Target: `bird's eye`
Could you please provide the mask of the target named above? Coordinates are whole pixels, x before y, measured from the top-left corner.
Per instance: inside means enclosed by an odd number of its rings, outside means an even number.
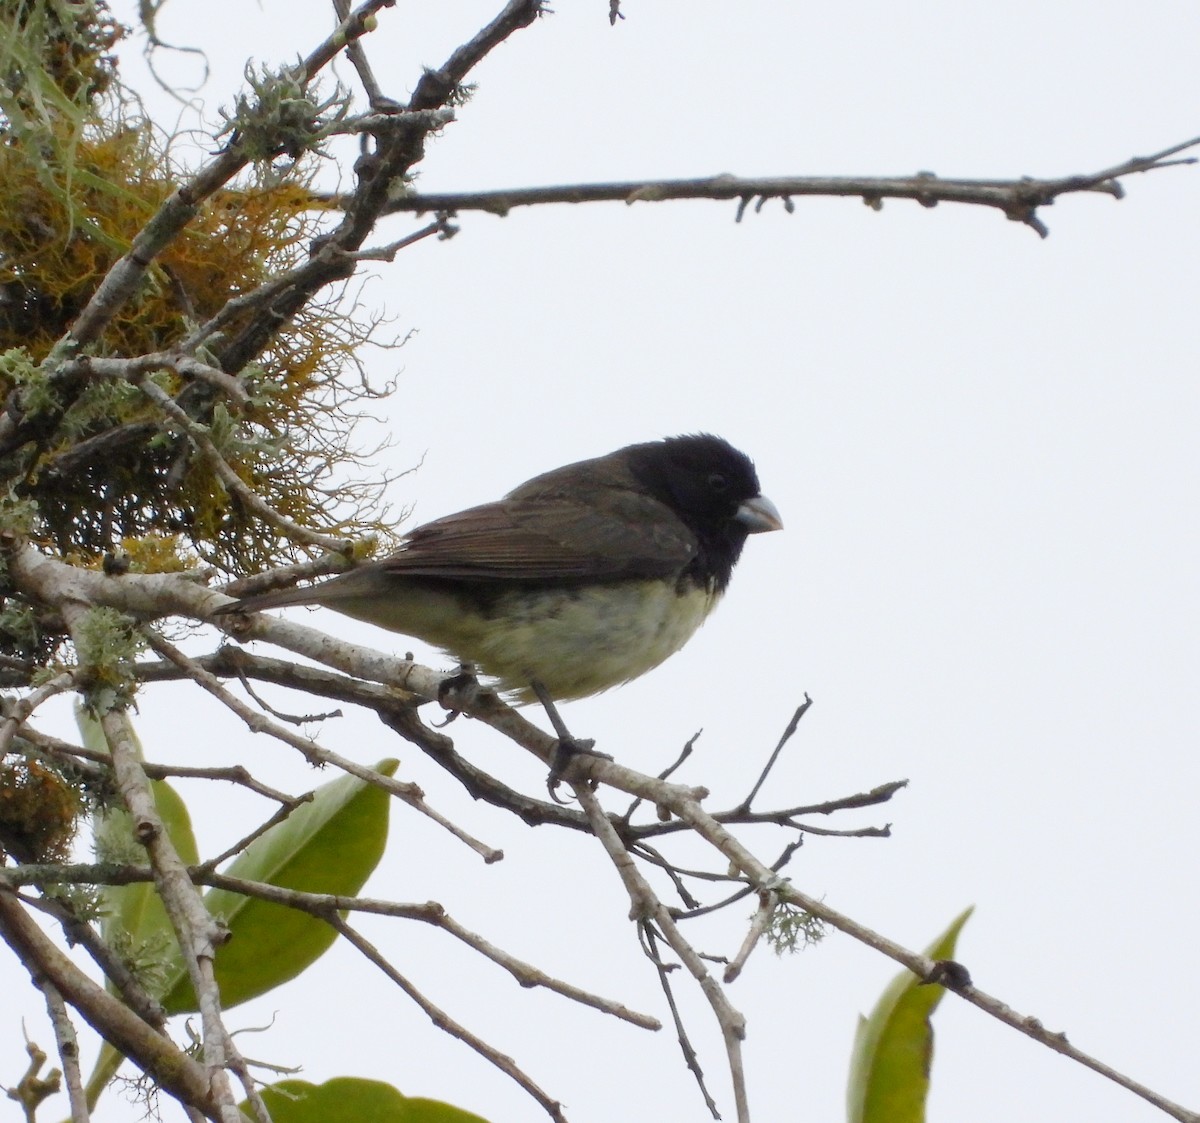
[[[708,487],[715,493],[723,493],[728,490],[730,483],[729,479],[724,475],[720,473],[711,473],[707,479]]]

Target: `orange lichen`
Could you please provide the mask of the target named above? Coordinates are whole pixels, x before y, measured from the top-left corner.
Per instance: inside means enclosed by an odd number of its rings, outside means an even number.
[[[67,859],[82,808],[81,796],[60,774],[37,760],[22,757],[0,763],[0,849],[23,862],[61,862]]]
[[[49,546],[101,555],[121,537],[157,532],[183,534],[204,558],[241,572],[290,555],[291,547],[247,523],[208,464],[188,451],[153,403],[128,382],[94,382],[73,399],[32,460],[20,462],[21,494],[39,502]],[[72,140],[70,171],[8,137],[0,139],[0,176],[8,189],[0,202],[0,354],[21,349],[32,372],[58,342],[107,274],[181,179],[144,125],[105,132],[97,126]],[[304,173],[295,168],[290,176],[223,190],[201,204],[192,222],[154,260],[138,293],[117,310],[91,352],[125,358],[172,350],[195,326],[305,259],[309,245],[318,232],[321,212]],[[243,378],[256,403],[252,415],[233,428],[223,452],[240,477],[277,509],[298,522],[329,524],[326,496],[313,490],[313,480],[347,452],[344,440],[352,420],[341,404],[362,394],[345,383],[355,350],[367,333],[332,304],[311,303],[282,327]],[[0,400],[21,385],[17,365],[0,363]],[[253,305],[223,325],[227,338],[265,312]],[[179,376],[164,369],[155,379],[172,396],[185,388]],[[215,400],[198,417],[211,424]]]

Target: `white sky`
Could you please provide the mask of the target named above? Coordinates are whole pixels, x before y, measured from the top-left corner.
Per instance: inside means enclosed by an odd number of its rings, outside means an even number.
[[[1044,211],[1049,241],[989,211],[888,202],[877,215],[855,200],[799,200],[791,217],[776,203],[734,225],[734,204],[607,205],[463,217],[457,239],[410,248],[363,290],[416,337],[403,351],[369,358],[377,375],[402,374],[389,414],[392,467],[425,462],[393,492],[421,521],[495,496],[544,468],[660,435],[711,428],[751,453],[788,529],[750,541],[724,606],[684,652],[641,682],[565,709],[570,726],[634,767],[657,772],[698,727],[706,730],[685,778],[711,787],[716,809],[741,798],[805,690],[816,700],[762,798],[771,805],[818,801],[907,776],[912,786],[888,807],[826,825],[894,824],[892,840],[811,840],[788,871],[799,887],[910,946],[922,946],[968,903],[978,905],[959,949],[977,984],[1168,1096],[1200,1109],[1196,1022],[1197,680],[1200,664],[1197,264],[1200,170],[1184,167],[1127,181],[1128,198],[1074,197]],[[1200,9],[1187,2],[966,4],[944,0],[842,4],[626,2],[627,21],[609,28],[606,3],[559,0],[557,13],[503,45],[474,75],[480,90],[422,165],[420,187],[432,191],[657,176],[854,173],[1007,176],[1088,172],[1198,134]],[[595,843],[527,829],[464,797],[439,770],[370,721],[349,718],[318,731],[323,743],[367,762],[395,754],[436,805],[509,856],[490,868],[397,806],[389,855],[366,891],[400,900],[438,899],[462,922],[547,970],[666,1018],[653,969],[640,957],[617,878]],[[367,922],[362,925],[432,999],[513,1057],[581,1122],[707,1118],[669,1030],[650,1036],[514,983],[432,933]],[[234,1026],[273,1026],[241,1047],[315,1081],[342,1074],[370,1075],[509,1123],[540,1118],[518,1088],[428,1022],[354,954],[335,949],[302,979],[229,1015]],[[747,1058],[755,1120],[839,1120],[853,1026],[898,968],[834,933],[821,947],[784,961],[760,950],[730,994],[749,1019]],[[1164,1115],[948,995],[938,1014],[930,1120],[1142,1122]],[[162,38],[209,51],[208,113],[232,100],[246,55],[279,64],[311,48],[329,25],[324,5],[173,0],[162,15]],[[144,699],[139,727],[151,758],[209,765],[237,759],[298,791],[320,780],[183,689]],[[500,7],[466,0],[385,10],[368,49],[387,90],[398,98]],[[494,733],[462,722],[451,730],[473,759],[539,795],[542,771]],[[37,998],[4,966],[3,1083],[17,1079],[20,1005],[33,1036],[51,1042]],[[708,1009],[682,980],[692,1037],[726,1118],[734,1113]],[[222,792],[224,822],[201,833],[209,853],[242,833],[256,807]],[[413,644],[327,614],[309,618],[338,635],[400,652]],[[746,916],[736,911],[699,941],[707,952],[733,954]],[[133,1121],[138,1109],[111,1096],[97,1118]],[[193,59],[162,57],[159,68],[194,74]],[[745,833],[770,858],[778,841]],[[379,240],[413,228],[398,217]]]

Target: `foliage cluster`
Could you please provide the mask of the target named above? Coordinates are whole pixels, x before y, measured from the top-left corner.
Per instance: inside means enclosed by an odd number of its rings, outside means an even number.
[[[0,493],[29,506],[34,515],[19,532],[78,564],[99,566],[105,557],[132,552],[171,569],[202,560],[236,576],[297,558],[297,547],[250,512],[145,388],[156,388],[205,431],[239,479],[280,513],[301,526],[378,531],[367,515],[352,516],[338,498],[371,499],[371,486],[333,487],[332,467],[357,463],[349,442],[357,403],[370,395],[353,356],[373,325],[347,313],[339,294],[308,304],[274,324],[254,360],[231,372],[242,398],[236,407],[176,358],[185,352],[222,372],[222,343],[273,317],[270,287],[305,259],[320,233],[324,209],[309,189],[319,155],[255,164],[237,183],[202,198],[179,235],[157,253],[136,292],[108,315],[102,331],[82,349],[71,339],[71,326],[91,301],[103,300],[100,284],[167,203],[187,196],[187,177],[119,84],[108,50],[121,32],[102,5],[25,0],[0,5],[9,37],[0,61],[6,80],[0,93],[0,397],[17,421],[0,430]],[[0,652],[44,656],[57,646],[51,622],[43,620],[0,633]],[[104,360],[140,360],[133,366],[103,367]]]

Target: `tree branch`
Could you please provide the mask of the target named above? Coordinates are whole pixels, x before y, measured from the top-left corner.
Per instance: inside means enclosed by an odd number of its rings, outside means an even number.
[[[209,1083],[208,1073],[167,1038],[154,1030],[120,1001],[83,974],[66,955],[55,946],[26,913],[15,893],[0,878],[0,935],[12,948],[36,982],[47,979],[99,1034],[132,1060],[172,1095],[196,1108],[215,1123],[226,1123]]]
[[[728,174],[690,179],[640,180],[452,193],[411,193],[391,201],[388,212],[459,214],[464,211],[485,211],[502,217],[517,207],[562,203],[622,202],[626,204],[694,199],[739,200],[738,222],[755,199],[757,212],[768,199],[780,199],[790,213],[794,197],[857,197],[877,211],[886,198],[913,200],[928,208],[946,202],[992,207],[1011,220],[1026,224],[1044,238],[1049,232],[1036,213],[1039,207],[1050,205],[1065,194],[1104,193],[1118,199],[1123,198],[1122,177],[1197,161],[1194,157],[1171,159],[1176,154],[1200,144],[1199,136],[1146,157],[1136,157],[1094,173],[1053,178],[985,179],[943,179],[928,171],[901,177],[799,176],[743,178]],[[338,196],[328,196],[328,202],[339,203]]]
[[[631,900],[631,915],[639,921],[652,922],[695,980],[714,1012],[725,1044],[739,1123],[749,1123],[749,1107],[741,1054],[741,1043],[745,1036],[745,1018],[730,1003],[721,986],[709,973],[701,957],[683,936],[673,918],[641,875],[588,783],[572,783],[572,790],[588,818],[594,833],[616,868]],[[699,1076],[696,1065],[690,1065]]]
[[[80,1068],[78,1042],[68,1009],[62,995],[51,981],[45,980],[41,985],[58,1046],[68,1093],[72,1123],[88,1123],[90,1116]]]

